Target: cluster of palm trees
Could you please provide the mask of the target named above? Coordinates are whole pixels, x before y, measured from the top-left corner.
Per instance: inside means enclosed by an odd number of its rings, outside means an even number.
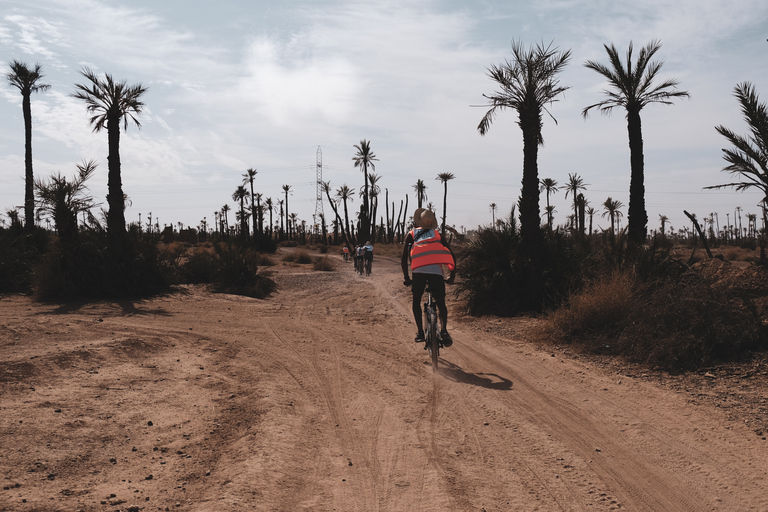
[[[547,226],[551,230],[554,209],[549,200],[557,185],[553,179],[538,179],[538,148],[543,144],[542,131],[544,114],[554,118],[548,109],[569,87],[560,84],[558,76],[571,59],[571,51],[540,44],[525,48],[522,42],[512,41],[512,59],[488,68],[487,73],[500,89],[486,96],[488,109],[477,127],[481,135],[488,133],[496,115],[507,108],[516,111],[523,136],[523,178],[519,203],[521,250],[531,256],[537,255],[542,247],[541,240],[539,194],[546,191]],[[583,64],[607,80],[606,98],[584,108],[581,113],[586,119],[592,110],[609,113],[618,108],[626,112],[630,157],[630,180],[628,213],[628,238],[634,245],[642,244],[646,240],[648,219],[645,204],[643,139],[640,113],[645,106],[652,103],[671,105],[675,99],[689,97],[689,92],[677,89],[678,81],[672,78],[658,79],[663,62],[653,60],[662,45],[659,41],[650,41],[636,56],[631,42],[623,59],[613,44],[604,46],[608,59],[607,65],[590,59]],[[85,102],[93,132],[108,131],[108,160],[107,231],[110,245],[119,250],[126,233],[125,213],[126,197],[122,189],[120,154],[121,128],[127,130],[129,123],[140,127],[139,117],[144,107],[142,97],[148,89],[140,84],[130,85],[107,74],[99,76],[85,66],[80,73],[86,80],[70,95]],[[736,176],[735,181],[705,188],[759,189],[764,193],[763,220],[768,199],[768,111],[749,82],[736,85],[734,92],[750,130],[750,135],[742,136],[723,126],[715,127],[734,147],[724,150],[724,159],[730,164],[722,170]],[[323,186],[334,213],[334,229],[342,231],[347,240],[391,238],[399,226],[402,234],[407,215],[399,215],[396,223],[393,202],[391,216],[387,189],[385,202],[387,221],[377,226],[376,219],[381,188],[378,184],[380,177],[373,172],[378,159],[372,150],[370,141],[363,139],[355,146],[354,167],[362,170],[364,182],[359,194],[362,200],[356,223],[350,225],[348,207],[355,191],[344,183],[331,198],[330,181]],[[248,236],[248,218],[253,221],[253,237],[265,234],[273,236],[272,212],[280,205],[280,236],[294,237],[300,223],[295,214],[289,214],[288,202],[291,186],[283,185],[284,199],[276,203],[254,190],[255,169],[248,169],[232,198],[239,204],[238,221],[240,236]],[[32,94],[48,90],[50,86],[42,82],[44,75],[39,64],[32,66],[14,59],[9,65],[8,82],[21,93],[25,133],[25,230],[33,230],[35,217],[35,180],[32,166],[31,131],[32,121],[30,99]],[[572,227],[577,232],[586,232],[585,221],[595,213],[580,191],[586,186],[578,175],[572,173],[564,188],[573,201]],[[621,202],[608,198],[603,204],[613,232],[620,216]],[[456,176],[446,171],[436,178],[445,186],[441,228],[446,230],[447,184]],[[90,173],[81,173],[73,180],[57,177],[47,185],[60,187],[77,182],[81,186]],[[227,205],[215,213],[217,224],[224,233],[228,231]],[[426,197],[426,186],[420,178],[414,186],[418,206],[422,207]],[[270,212],[269,226],[264,227],[264,213]],[[344,221],[336,208],[343,203]],[[44,205],[50,198],[40,197]],[[47,203],[48,210],[53,211],[53,204]],[[320,220],[325,232],[325,220]]]
[[[544,113],[554,118],[546,107],[556,101],[569,88],[560,84],[558,76],[571,59],[571,50],[561,51],[551,45],[538,44],[526,49],[521,42],[512,41],[512,59],[488,68],[488,76],[501,88],[493,94],[484,96],[488,101],[488,110],[477,127],[481,135],[486,135],[498,112],[509,108],[517,112],[519,125],[523,133],[523,174],[521,196],[519,202],[521,229],[521,250],[531,256],[536,256],[541,250],[539,204],[540,181],[538,175],[538,147],[543,144],[542,131]],[[650,103],[671,104],[674,98],[688,97],[688,92],[677,90],[678,80],[670,79],[655,83],[663,63],[651,60],[661,47],[660,41],[653,41],[639,51],[637,59],[633,61],[633,47],[631,42],[623,61],[614,45],[604,45],[609,61],[609,66],[590,60],[585,63],[586,67],[597,72],[607,80],[610,88],[605,91],[607,99],[583,108],[582,115],[586,118],[593,108],[609,114],[614,108],[623,108],[626,112],[630,151],[630,198],[628,236],[633,243],[642,244],[646,238],[647,215],[645,209],[643,148],[640,111]],[[578,187],[575,183],[573,188],[568,189],[573,195],[575,211],[583,198],[578,195]],[[551,211],[548,211],[548,224],[551,228]]]
[[[547,226],[551,232],[554,207],[549,203],[550,195],[557,190],[557,182],[549,178],[538,180],[537,151],[543,140],[541,135],[543,112],[553,118],[546,107],[556,101],[569,88],[560,85],[557,77],[570,59],[572,53],[540,44],[526,49],[521,42],[512,41],[512,60],[488,68],[488,75],[501,89],[487,96],[489,108],[477,128],[485,136],[499,110],[511,109],[517,112],[519,125],[523,133],[523,151],[524,155],[522,189],[519,204],[520,210],[522,249],[533,256],[540,250],[539,229],[539,192],[546,192]],[[583,109],[582,114],[585,119],[593,108],[606,115],[619,107],[626,112],[630,154],[630,177],[627,237],[634,245],[642,244],[646,240],[648,219],[645,204],[643,139],[640,112],[647,105],[653,103],[671,105],[675,99],[689,97],[689,92],[677,90],[679,82],[671,77],[658,82],[662,62],[652,60],[661,47],[661,42],[654,40],[642,48],[634,60],[631,41],[624,60],[614,45],[604,45],[608,58],[608,64],[587,60],[584,65],[607,80],[606,98]],[[722,169],[736,177],[736,181],[704,188],[710,189],[733,188],[740,190],[756,188],[764,193],[762,205],[764,226],[768,218],[768,108],[759,99],[755,89],[748,81],[735,86],[734,92],[750,130],[749,136],[742,136],[721,125],[715,128],[734,147],[722,150],[728,166]],[[572,227],[577,232],[584,233],[585,215],[589,216],[591,226],[594,211],[579,191],[586,187],[579,175],[571,174],[564,190],[573,197]],[[609,197],[602,205],[611,223],[610,229],[613,234],[621,216],[622,203]],[[725,240],[756,234],[757,228],[748,213],[749,227],[745,230],[741,227],[730,226],[722,232]],[[720,230],[715,230],[711,214],[709,223],[711,235],[716,237]],[[661,214],[661,234],[665,234],[667,218]],[[492,203],[491,208],[495,218],[496,204]]]
[[[126,227],[124,214],[126,198],[122,188],[120,158],[120,143],[121,123],[126,130],[130,121],[140,128],[138,118],[144,107],[141,97],[148,90],[140,84],[128,86],[125,81],[116,81],[110,74],[100,77],[85,66],[80,72],[86,80],[86,84],[75,84],[75,92],[70,95],[85,102],[87,111],[91,116],[89,121],[95,133],[106,129],[108,134],[108,191],[107,232],[111,248],[120,251],[126,232]],[[34,195],[35,181],[32,163],[32,124],[30,100],[32,93],[49,90],[51,85],[40,83],[44,76],[40,64],[30,66],[14,59],[9,66],[10,70],[6,76],[9,83],[21,93],[25,132],[25,230],[30,231],[34,228],[35,213],[35,200]],[[53,212],[57,230],[66,232],[68,227],[58,222],[65,222],[64,217],[56,215],[55,200],[72,193],[72,186],[78,194],[83,190],[85,180],[91,176],[95,164],[91,162],[80,166],[78,176],[68,181],[64,176],[55,176],[48,183],[37,181],[41,188],[41,209]],[[75,206],[85,207],[85,203],[71,203]],[[88,172],[83,171],[83,166],[90,168]]]
[[[404,239],[408,220],[408,194],[401,200],[398,215],[395,219],[395,203],[389,201],[389,191],[385,188],[385,206],[386,220],[382,218],[377,226],[376,219],[381,188],[378,184],[381,176],[369,171],[375,170],[375,163],[378,159],[371,149],[371,142],[363,138],[359,144],[354,145],[356,152],[352,159],[355,167],[363,171],[364,183],[359,192],[362,202],[355,222],[350,223],[349,203],[353,201],[356,190],[345,183],[336,189],[333,196],[330,181],[323,182],[322,186],[334,214],[333,225],[334,240],[338,239],[339,232],[344,243],[350,245],[367,241],[380,241],[391,242]],[[447,182],[455,178],[454,173],[444,172],[438,174],[436,179],[444,184],[444,192],[442,218],[442,229],[446,228],[447,194]],[[422,208],[427,198],[426,192],[427,186],[421,178],[414,186],[418,208]],[[434,211],[434,206],[430,203],[425,206]]]

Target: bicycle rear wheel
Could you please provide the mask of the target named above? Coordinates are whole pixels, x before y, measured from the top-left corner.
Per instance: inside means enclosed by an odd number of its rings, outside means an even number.
[[[438,369],[439,343],[437,331],[437,317],[436,312],[432,309],[429,313],[428,347],[430,353],[433,370],[436,373]]]

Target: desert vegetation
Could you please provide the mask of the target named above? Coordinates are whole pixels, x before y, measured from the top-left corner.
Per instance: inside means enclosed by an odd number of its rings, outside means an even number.
[[[650,228],[645,206],[644,163],[640,111],[652,104],[672,105],[674,100],[689,97],[674,78],[660,78],[662,63],[653,59],[662,46],[654,40],[634,56],[631,42],[623,60],[614,45],[605,45],[608,63],[589,61],[584,64],[609,82],[605,99],[582,109],[584,118],[594,109],[606,114],[616,108],[626,112],[630,157],[627,226],[622,226],[624,204],[610,197],[589,201],[589,177],[570,172],[561,186],[555,178],[539,176],[537,160],[542,141],[543,118],[568,87],[558,77],[573,57],[571,51],[541,44],[528,48],[515,40],[510,61],[488,67],[488,76],[499,90],[485,96],[487,109],[477,128],[481,136],[489,131],[496,116],[509,109],[516,113],[523,138],[522,190],[516,206],[508,215],[499,215],[497,202],[490,203],[491,223],[474,231],[452,225],[448,213],[450,172],[433,173],[442,187],[441,229],[454,245],[461,279],[456,293],[471,315],[542,315],[547,321],[544,337],[559,343],[574,343],[594,351],[615,353],[670,369],[691,368],[738,356],[765,346],[765,314],[754,289],[723,282],[701,270],[710,261],[734,260],[760,271],[765,267],[766,213],[763,200],[760,226],[756,215],[737,206],[723,218],[716,211],[701,215],[685,212],[692,225],[674,228],[665,215],[659,215],[659,229]],[[0,229],[0,293],[32,293],[45,300],[91,297],[141,296],[171,291],[176,284],[209,284],[213,290],[263,298],[276,289],[263,267],[279,264],[274,254],[280,246],[293,249],[282,254],[280,264],[310,265],[317,271],[336,271],[335,260],[326,253],[372,241],[392,256],[398,255],[410,225],[408,193],[393,201],[375,166],[379,160],[368,138],[352,145],[352,165],[363,174],[362,186],[319,184],[333,213],[328,220],[323,213],[308,222],[289,209],[294,186],[285,183],[272,197],[260,190],[258,168],[246,168],[239,183],[232,183],[231,201],[193,227],[163,223],[151,212],[137,222],[126,222],[125,209],[130,200],[122,186],[120,133],[131,125],[139,129],[146,88],[82,69],[84,84],[77,84],[71,96],[84,102],[94,132],[108,132],[108,192],[104,211],[89,194],[87,184],[93,178],[97,160],[82,161],[72,177],[60,174],[44,178],[34,176],[32,167],[30,94],[47,90],[42,67],[10,62],[7,82],[22,93],[25,135],[25,204],[6,211]],[[733,90],[749,129],[747,137],[721,125],[715,128],[732,147],[723,152],[732,181],[707,188],[760,189],[768,198],[768,114],[753,85],[744,81]],[[573,208],[565,223],[556,226],[550,198],[563,191]],[[440,210],[428,202],[426,181],[420,177],[412,187],[418,207]],[[595,214],[610,221],[609,229],[593,230]],[[311,245],[324,255],[317,259],[306,250]],[[545,193],[544,219],[539,197]]]

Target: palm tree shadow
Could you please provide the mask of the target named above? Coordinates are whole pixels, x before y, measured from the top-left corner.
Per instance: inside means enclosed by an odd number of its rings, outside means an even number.
[[[496,374],[488,373],[478,373],[474,374],[463,371],[460,367],[447,361],[441,360],[443,364],[438,370],[439,374],[455,382],[473,385],[488,389],[501,390],[511,390],[513,386],[513,382]]]

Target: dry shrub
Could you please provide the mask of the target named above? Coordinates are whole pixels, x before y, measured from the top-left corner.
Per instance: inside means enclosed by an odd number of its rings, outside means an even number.
[[[335,262],[325,255],[321,257],[317,258],[313,266],[313,270],[324,271],[336,271],[336,266]]]
[[[284,262],[304,264],[308,264],[313,263],[312,258],[307,250],[301,249],[300,250],[288,252],[281,258]]]
[[[575,338],[585,341],[593,337],[604,338],[608,331],[615,331],[635,305],[635,292],[639,284],[634,276],[628,272],[617,272],[605,278],[596,280],[589,284],[579,293],[570,297],[566,305],[548,315],[550,334],[565,341],[569,341]],[[594,345],[601,345],[598,340]]]
[[[258,266],[275,266],[276,264],[275,260],[268,254],[261,253],[257,253],[256,257]]]
[[[560,342],[577,344],[590,351],[620,355],[632,361],[647,364],[670,371],[690,370],[707,366],[717,362],[734,360],[753,350],[761,348],[765,345],[765,331],[752,300],[746,295],[696,270],[690,270],[682,278],[661,280],[644,284],[627,273],[615,274],[592,284],[570,298],[566,306],[548,315],[546,326],[541,334]]]

